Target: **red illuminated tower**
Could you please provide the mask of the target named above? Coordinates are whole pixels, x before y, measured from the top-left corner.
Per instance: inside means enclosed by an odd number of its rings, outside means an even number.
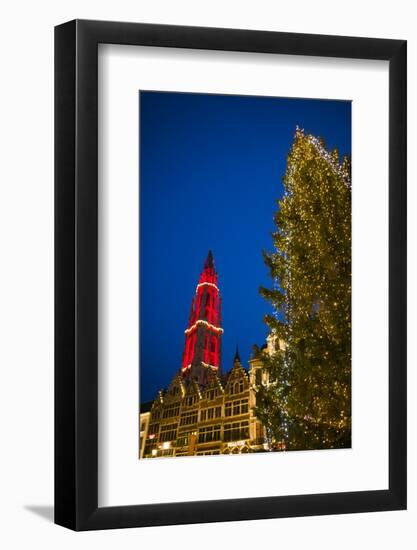
[[[221,302],[218,285],[218,275],[215,269],[213,256],[210,250],[198,282],[195,295],[192,302],[188,325],[185,331],[186,336],[181,371],[184,378],[193,379],[203,385],[207,383],[207,375],[210,370],[218,372],[221,365],[221,340],[223,332],[221,325]]]

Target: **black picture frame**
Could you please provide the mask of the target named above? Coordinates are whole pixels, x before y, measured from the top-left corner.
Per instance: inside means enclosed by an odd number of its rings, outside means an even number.
[[[378,511],[401,510],[406,507],[406,41],[212,28],[205,28],[97,21],[74,20],[55,27],[55,523],[76,530],[85,530],[255,519]],[[385,490],[269,497],[111,507],[98,507],[98,313],[98,43],[150,46],[378,60],[389,61],[389,476],[389,488]]]

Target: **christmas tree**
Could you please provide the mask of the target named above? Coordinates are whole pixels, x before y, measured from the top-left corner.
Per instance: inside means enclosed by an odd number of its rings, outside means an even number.
[[[286,449],[349,448],[351,440],[351,188],[350,161],[346,157],[340,161],[337,150],[327,151],[323,141],[297,128],[293,145],[288,157],[284,183],[285,192],[274,218],[276,228],[273,234],[274,252],[263,254],[274,282],[273,289],[261,288],[261,293],[273,306],[274,313],[264,319],[277,339],[285,342],[285,350],[278,350],[270,356],[257,350],[274,383],[258,390],[256,414],[276,441],[283,441]]]

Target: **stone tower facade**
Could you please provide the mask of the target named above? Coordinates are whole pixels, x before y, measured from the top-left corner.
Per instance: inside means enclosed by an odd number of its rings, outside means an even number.
[[[213,254],[209,251],[204,267],[199,279],[191,306],[188,325],[185,331],[185,342],[181,370],[182,377],[187,381],[194,381],[201,385],[206,385],[210,372],[220,372],[221,366],[221,343],[223,331],[221,324],[221,301],[218,283],[218,275],[215,269]]]

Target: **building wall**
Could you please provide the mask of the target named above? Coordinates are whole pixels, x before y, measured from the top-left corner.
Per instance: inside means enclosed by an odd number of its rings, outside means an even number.
[[[266,451],[267,447],[264,428],[255,416],[256,396],[256,389],[259,383],[269,384],[268,374],[261,361],[253,359],[249,365],[249,373],[244,370],[239,360],[235,360],[233,367],[226,377],[222,379],[213,371],[207,385],[203,388],[193,381],[188,384],[178,375],[172,381],[166,392],[160,392],[153,403],[151,411],[140,415],[140,458],[226,454],[235,454]]]
[[[140,414],[139,423],[139,458],[143,458],[146,440],[147,438],[150,419],[150,412],[145,412]]]

